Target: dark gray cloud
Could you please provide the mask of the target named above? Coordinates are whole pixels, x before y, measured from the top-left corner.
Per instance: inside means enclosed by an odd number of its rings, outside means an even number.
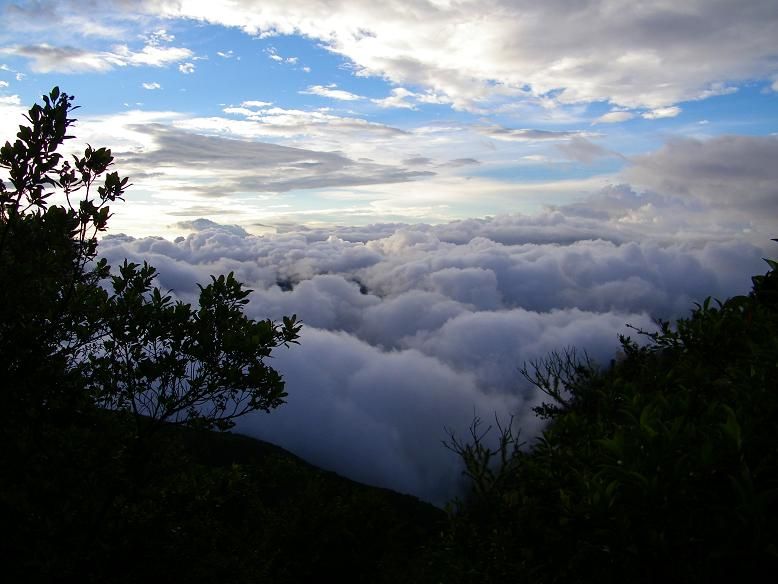
[[[403,164],[410,166],[425,166],[429,165],[433,163],[433,159],[426,157],[422,157],[418,156],[420,157],[415,157],[409,158],[402,160]]]
[[[465,157],[467,158],[459,158],[450,160],[442,164],[441,166],[454,167],[460,167],[478,165],[482,163],[478,160],[473,158]]]
[[[774,221],[778,213],[778,136],[748,136],[729,135],[702,140],[687,138],[672,138],[658,151],[631,159],[632,165],[625,173],[626,179],[660,193],[690,197],[711,205],[733,211],[741,211],[754,218],[765,216]]]
[[[122,163],[134,177],[144,178],[148,169],[153,168],[156,177],[160,176],[158,169],[168,167],[184,171],[191,170],[201,172],[201,180],[191,181],[179,188],[202,195],[218,197],[238,192],[254,192],[277,193],[293,190],[404,182],[434,175],[431,171],[417,171],[375,163],[354,161],[340,153],[294,148],[270,143],[203,135],[159,124],[132,125],[131,130],[152,136],[155,149],[139,154],[119,153]]]

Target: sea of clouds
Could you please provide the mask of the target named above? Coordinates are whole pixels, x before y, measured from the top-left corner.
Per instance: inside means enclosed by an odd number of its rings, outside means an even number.
[[[710,296],[722,298],[748,291],[752,274],[764,272],[763,256],[769,248],[726,233],[718,238],[671,238],[646,233],[599,215],[598,205],[622,216],[661,202],[623,188],[607,190],[582,206],[570,205],[533,216],[515,215],[457,221],[440,225],[383,224],[323,229],[290,226],[273,235],[254,236],[237,226],[220,225],[203,218],[183,225],[193,233],[175,240],[112,235],[101,241],[101,254],[115,265],[123,260],[148,261],[159,269],[159,284],[186,301],[196,301],[197,282],[207,282],[211,274],[233,272],[254,291],[246,312],[254,318],[274,318],[295,313],[305,322],[300,346],[276,351],[271,362],[286,378],[289,402],[270,414],[257,413],[240,420],[237,431],[279,444],[311,462],[357,480],[410,493],[439,504],[462,491],[461,467],[456,456],[442,445],[449,429],[463,437],[476,414],[486,421],[513,416],[525,439],[537,435],[542,426],[531,410],[543,400],[518,373],[525,363],[570,346],[585,349],[596,362],[606,365],[617,355],[619,333],[636,335],[627,325],[652,331],[655,319],[685,316],[695,302]]]

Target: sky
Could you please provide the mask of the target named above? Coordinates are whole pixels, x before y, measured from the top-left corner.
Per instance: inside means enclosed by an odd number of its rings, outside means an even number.
[[[652,326],[653,318],[678,318],[708,295],[721,298],[748,291],[751,275],[764,271],[761,257],[774,256],[778,200],[778,6],[774,0],[583,1],[462,0],[132,1],[0,1],[0,137],[12,138],[26,108],[55,85],[76,97],[78,121],[70,147],[108,146],[116,157],[116,169],[133,182],[124,203],[116,207],[100,252],[116,264],[124,258],[147,259],[160,269],[159,283],[189,301],[209,274],[233,271],[256,292],[248,309],[253,317],[272,318],[295,312],[306,322],[301,346],[274,357],[288,383],[289,403],[270,415],[242,420],[240,430],[281,444],[313,462],[361,480],[442,502],[459,488],[459,467],[440,443],[447,428],[464,433],[473,415],[509,417],[530,437],[542,427],[530,410],[540,399],[516,372],[525,362],[567,346],[586,348],[601,364],[618,354],[618,334]]]

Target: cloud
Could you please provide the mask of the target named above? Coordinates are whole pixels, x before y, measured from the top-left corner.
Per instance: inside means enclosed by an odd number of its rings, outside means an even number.
[[[655,119],[670,118],[678,116],[682,111],[680,107],[674,106],[669,107],[659,108],[644,113],[640,115],[646,119]]]
[[[149,90],[153,90],[160,89],[161,87],[160,83],[154,82],[146,82],[142,83],[142,88]]]
[[[220,57],[224,58],[225,59],[229,59],[233,57],[235,53],[231,50],[227,50],[229,51],[217,51],[216,54]]]
[[[364,99],[363,97],[344,90],[338,89],[336,84],[330,84],[326,86],[318,85],[309,86],[306,90],[298,92],[302,94],[316,95],[338,100],[349,101]]]
[[[87,6],[81,3],[74,7],[65,1],[54,2],[42,0],[34,2],[22,2],[6,3],[0,8],[5,29],[17,32],[38,33],[44,31],[50,37],[67,40],[76,30],[81,37],[101,37],[111,39],[123,38],[126,31],[117,21],[120,14],[107,2],[91,3]]]
[[[166,29],[159,29],[155,31],[146,36],[147,43],[154,46],[159,45],[159,44],[172,42],[175,38],[175,36],[169,33],[168,33]]]
[[[610,150],[592,142],[580,136],[573,136],[569,142],[556,145],[556,149],[562,153],[571,160],[586,164],[590,164],[599,158],[620,157],[620,155]]]
[[[281,63],[291,64],[293,65],[298,63],[299,59],[296,57],[283,57],[279,55],[274,47],[269,47],[265,52],[271,60]]]
[[[21,100],[20,96],[16,94],[10,95],[0,95],[0,135],[10,140],[18,131],[19,127],[19,121],[26,112],[26,108],[21,105]]]
[[[223,225],[207,219],[200,218],[192,221],[182,221],[177,224],[178,227],[194,232],[199,232],[207,230],[218,230],[242,237],[249,235],[243,228],[237,225]]]
[[[403,168],[352,160],[340,154],[288,147],[268,143],[203,135],[159,124],[133,125],[130,130],[151,137],[152,145],[142,153],[118,153],[124,166],[132,176],[140,180],[146,178],[165,181],[165,172],[172,188],[207,196],[222,197],[239,192],[262,193],[283,193],[291,190],[404,182],[431,175],[430,171],[412,171]],[[149,168],[156,169],[152,175],[147,172]]]
[[[618,123],[622,122],[627,121],[635,117],[635,114],[631,112],[619,110],[615,110],[602,115],[593,122],[593,124],[614,123]]]
[[[455,168],[459,168],[469,166],[473,166],[481,164],[479,160],[472,158],[469,157],[465,158],[459,158],[450,160],[440,166],[445,166]]]
[[[146,66],[161,67],[193,57],[189,49],[148,44],[141,50],[136,52],[123,45],[114,46],[112,51],[89,51],[69,46],[54,46],[43,43],[35,45],[18,45],[0,48],[0,53],[24,57],[32,60],[31,69],[38,73],[60,72],[65,73],[94,72],[104,72],[118,67],[135,66]]]
[[[403,164],[410,166],[427,166],[433,163],[433,160],[427,157],[416,156],[409,158],[403,160]]]
[[[531,409],[541,398],[516,373],[523,363],[569,345],[584,348],[600,363],[608,363],[618,348],[617,333],[629,333],[625,323],[650,329],[653,316],[680,316],[710,293],[720,298],[747,291],[751,274],[761,271],[763,250],[742,240],[673,242],[642,234],[616,241],[602,239],[616,232],[608,224],[632,206],[627,192],[604,193],[600,208],[619,202],[612,216],[584,217],[575,209],[563,208],[533,216],[510,215],[438,225],[379,225],[327,229],[297,228],[257,238],[238,226],[199,220],[187,224],[194,232],[173,242],[158,238],[106,237],[100,251],[114,266],[126,256],[132,261],[147,259],[160,270],[159,284],[190,302],[209,274],[232,271],[254,291],[246,311],[256,318],[296,313],[306,322],[301,346],[275,353],[273,363],[285,376],[290,402],[268,416],[257,415],[241,420],[238,430],[282,445],[315,463],[360,480],[408,492],[439,503],[456,494],[460,485],[458,461],[440,445],[447,426],[463,434],[475,413],[485,418],[514,415],[528,440],[541,428]]]
[[[559,140],[567,140],[576,137],[584,136],[587,134],[577,131],[558,131],[534,129],[518,129],[510,128],[494,125],[488,126],[479,126],[474,129],[480,133],[494,139],[506,141],[517,141],[521,142],[530,141]]]
[[[385,98],[370,100],[381,108],[395,108],[415,110],[418,103],[429,104],[447,104],[451,101],[443,96],[437,94],[432,91],[428,91],[425,93],[416,93],[401,87],[392,89],[390,95]]]
[[[190,74],[194,73],[195,69],[195,67],[194,63],[188,62],[184,62],[186,63],[181,63],[178,67],[179,71],[183,74]]]
[[[241,104],[241,107],[248,108],[262,108],[273,105],[272,102],[259,101],[255,100],[251,100],[247,101],[243,101]]]
[[[369,139],[385,139],[410,135],[407,131],[384,124],[369,121],[356,117],[340,116],[317,110],[313,111],[275,107],[269,107],[271,103],[258,101],[249,101],[241,103],[241,108],[228,107],[223,110],[226,114],[242,117],[245,121],[241,127],[242,131],[250,134],[285,137],[289,138],[302,136],[323,138],[336,141],[342,139],[351,142],[358,140],[363,142]],[[213,126],[225,128],[231,127],[228,120],[220,118],[213,120]],[[194,120],[193,126],[206,123],[206,120]]]
[[[9,85],[8,81],[0,80],[0,88],[7,88]]]
[[[703,140],[688,138],[672,138],[659,150],[645,155],[631,158],[632,164],[625,173],[626,178],[636,184],[656,191],[699,200],[716,207],[726,209],[733,221],[741,213],[753,220],[774,221],[778,214],[778,167],[775,163],[778,158],[778,136],[747,136],[727,135]]]
[[[416,105],[406,100],[416,96],[416,94],[403,88],[395,88],[391,90],[391,95],[382,99],[371,99],[372,102],[383,108],[393,108],[416,109]]]
[[[455,107],[477,110],[492,101],[523,95],[548,97],[560,104],[607,102],[620,107],[655,110],[689,100],[704,98],[722,91],[722,81],[737,83],[774,74],[774,35],[778,14],[772,2],[752,2],[746,11],[738,0],[722,0],[713,6],[704,0],[689,0],[680,7],[655,0],[638,10],[625,10],[618,0],[586,0],[571,10],[567,2],[556,1],[540,3],[510,0],[465,1],[456,3],[399,1],[377,6],[371,2],[303,0],[292,9],[286,4],[249,0],[237,7],[231,2],[215,0],[207,3],[145,2],[147,12],[165,18],[184,17],[243,29],[247,34],[263,36],[300,34],[319,41],[325,48],[350,60],[358,74],[385,77],[397,85],[424,87],[452,102]]]

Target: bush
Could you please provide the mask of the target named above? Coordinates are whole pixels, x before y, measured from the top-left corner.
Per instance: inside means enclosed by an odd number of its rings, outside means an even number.
[[[0,512],[4,519],[0,548],[6,577],[14,581],[123,581],[134,581],[138,572],[121,569],[150,540],[168,552],[186,538],[178,532],[198,529],[198,521],[224,524],[216,503],[231,479],[227,472],[212,472],[188,463],[174,434],[163,430],[173,424],[227,430],[235,418],[253,410],[270,411],[285,401],[284,380],[266,361],[274,349],[296,343],[301,326],[294,315],[279,323],[252,320],[242,313],[250,292],[231,275],[215,277],[200,289],[199,308],[175,300],[153,285],[154,267],[124,262],[115,273],[97,255],[99,234],[107,228],[112,203],[122,200],[129,181],[109,169],[114,162],[110,149],[89,147],[69,161],[58,152],[74,122],[72,98],[56,88],[30,109],[15,141],[0,147],[0,165],[8,174],[0,183],[0,360],[2,409],[0,413]],[[210,573],[197,561],[160,555],[143,567],[159,573]]]
[[[456,508],[438,560],[449,581],[604,582],[707,582],[729,577],[747,580],[778,563],[778,453],[773,428],[778,415],[778,264],[769,260],[770,272],[753,278],[752,293],[720,302],[709,299],[673,325],[662,321],[656,333],[636,331],[649,342],[642,346],[622,336],[623,359],[602,371],[568,351],[534,364],[525,376],[552,399],[536,411],[550,420],[545,432],[530,449],[520,449],[509,427],[502,431],[501,449],[513,453],[497,470],[484,463],[498,453],[484,446],[484,435],[474,433],[471,443],[451,442],[477,477],[472,495]]]

